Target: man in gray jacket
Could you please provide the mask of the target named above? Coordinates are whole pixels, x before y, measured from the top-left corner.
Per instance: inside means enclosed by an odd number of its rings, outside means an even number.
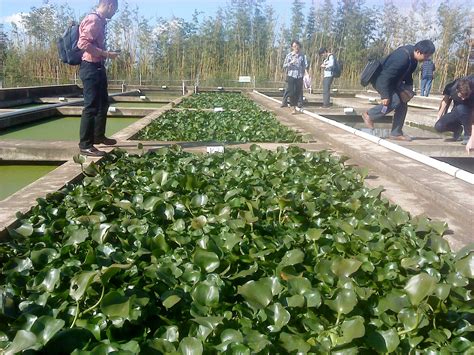
[[[386,58],[382,64],[382,71],[370,82],[381,96],[380,104],[373,107],[361,115],[367,127],[373,129],[374,127],[374,122],[394,110],[394,116],[390,135],[389,139],[405,141],[411,141],[410,137],[403,134],[403,127],[407,112],[407,103],[413,96],[413,79],[412,74],[416,69],[418,62],[422,62],[429,59],[435,51],[435,47],[432,41],[428,40],[424,40],[412,45],[408,45],[400,47],[393,52]]]

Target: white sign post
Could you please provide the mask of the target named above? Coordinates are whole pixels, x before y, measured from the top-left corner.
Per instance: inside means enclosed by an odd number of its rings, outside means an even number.
[[[251,76],[239,76],[239,82],[242,83],[250,83],[251,81]]]

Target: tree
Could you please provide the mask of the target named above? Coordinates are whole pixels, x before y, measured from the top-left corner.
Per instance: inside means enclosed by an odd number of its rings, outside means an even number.
[[[302,35],[304,27],[304,18],[303,11],[304,3],[300,0],[293,0],[291,11],[292,15],[291,20],[291,26],[290,33],[291,39],[298,39],[302,37]]]

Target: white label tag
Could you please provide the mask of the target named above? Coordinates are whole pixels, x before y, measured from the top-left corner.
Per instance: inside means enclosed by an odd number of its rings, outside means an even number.
[[[215,107],[214,110],[214,112],[222,112],[225,110],[221,107]]]
[[[223,153],[224,151],[224,146],[211,146],[207,147],[207,153],[213,154],[214,153]]]

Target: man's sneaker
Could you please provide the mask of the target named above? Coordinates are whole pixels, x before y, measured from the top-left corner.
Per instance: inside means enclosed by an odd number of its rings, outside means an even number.
[[[370,117],[367,112],[363,112],[362,114],[362,118],[366,126],[371,129],[374,129],[374,125],[373,121]]]
[[[96,157],[104,156],[106,153],[103,151],[99,150],[93,146],[89,148],[81,148],[80,150],[80,154]]]
[[[455,142],[459,140],[460,140],[462,132],[463,132],[463,127],[460,125],[457,130],[453,132],[453,135],[452,140]]]
[[[395,136],[391,135],[387,139],[401,141],[405,141],[409,142],[413,140],[412,139],[410,136],[404,135],[399,135]]]
[[[94,139],[94,144],[99,144],[108,145],[108,146],[117,144],[117,140],[110,138],[104,137],[102,138]]]
[[[461,144],[463,145],[467,145],[468,142],[470,138],[470,136],[464,136]]]

